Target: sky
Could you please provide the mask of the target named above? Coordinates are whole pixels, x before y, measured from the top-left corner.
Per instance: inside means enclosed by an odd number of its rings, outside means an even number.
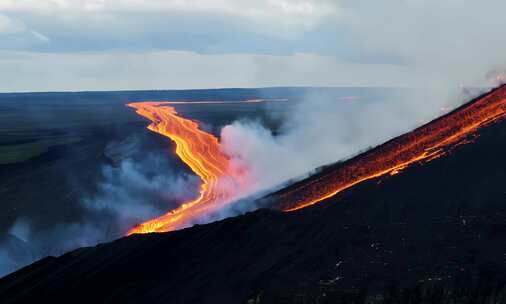
[[[506,3],[501,0],[472,1],[456,0],[130,0],[0,0],[0,92],[35,91],[116,90],[286,86],[369,86],[420,87],[453,84],[480,84],[489,70],[501,69],[506,61],[506,53],[501,51],[506,44],[502,37],[505,21],[501,14],[506,10]]]

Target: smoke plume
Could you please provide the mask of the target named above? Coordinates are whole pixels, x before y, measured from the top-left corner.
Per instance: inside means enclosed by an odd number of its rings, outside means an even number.
[[[374,102],[366,103],[360,101],[340,102],[327,96],[309,95],[288,112],[280,135],[274,136],[266,127],[254,122],[238,121],[222,129],[222,141],[225,151],[238,163],[247,164],[256,183],[251,192],[274,187],[294,178],[300,178],[317,167],[348,158],[362,151],[408,131],[460,105],[483,91],[464,89],[472,86],[485,87],[504,82],[505,78],[501,68],[506,61],[506,56],[503,49],[506,44],[503,37],[504,19],[500,16],[506,7],[503,1],[495,0],[486,2],[394,0],[380,1],[360,1],[338,1],[341,14],[340,24],[353,38],[351,44],[357,52],[349,56],[352,61],[365,62],[372,73],[380,68],[380,63],[390,62],[392,66],[402,67],[406,73],[403,81],[392,84],[410,87]],[[365,78],[369,76],[349,70],[342,70],[351,79]]]
[[[7,236],[0,239],[0,276],[4,275],[46,256],[57,255],[81,247],[92,246],[124,236],[126,232],[138,223],[162,214],[167,210],[176,207],[180,202],[193,197],[199,184],[198,178],[181,172],[180,168],[174,168],[166,156],[156,152],[147,151],[141,145],[136,137],[132,136],[122,141],[110,143],[105,150],[112,163],[102,167],[102,177],[93,193],[83,195],[81,202],[82,212],[81,218],[72,222],[60,222],[43,228],[31,218],[19,218],[10,229]],[[76,188],[76,192],[83,189]]]
[[[275,135],[260,123],[249,121],[238,121],[221,129],[221,138],[224,151],[233,159],[232,163],[249,167],[250,180],[255,182],[249,189],[251,193],[279,186],[288,181],[304,177],[316,168],[349,158],[363,151],[375,146],[431,120],[459,104],[458,100],[469,98],[455,92],[455,98],[441,98],[441,92],[420,90],[397,90],[383,96],[344,98],[338,99],[334,96],[316,95],[309,95],[288,110],[279,134]]]

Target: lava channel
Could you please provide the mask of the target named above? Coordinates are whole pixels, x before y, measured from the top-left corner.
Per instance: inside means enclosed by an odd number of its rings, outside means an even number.
[[[345,162],[335,169],[325,170],[317,176],[304,180],[289,188],[272,195],[276,203],[274,207],[288,212],[298,210],[321,202],[361,182],[389,174],[394,175],[398,174],[405,168],[415,164],[423,164],[447,154],[457,146],[471,142],[473,137],[477,136],[477,130],[505,118],[506,114],[506,86],[502,86],[413,131],[398,137],[378,147]]]
[[[190,226],[197,220],[219,209],[236,198],[242,186],[245,182],[241,173],[232,171],[229,164],[230,160],[221,150],[218,139],[211,134],[200,130],[198,122],[180,117],[174,107],[166,105],[171,104],[178,104],[182,102],[137,102],[128,104],[129,107],[135,108],[138,114],[145,117],[151,121],[148,129],[167,137],[176,143],[176,153],[184,163],[188,165],[194,173],[200,177],[202,181],[199,196],[195,199],[184,203],[179,207],[161,216],[140,224],[129,231],[127,235],[156,232],[166,232]],[[220,102],[204,102],[208,103],[222,103]]]

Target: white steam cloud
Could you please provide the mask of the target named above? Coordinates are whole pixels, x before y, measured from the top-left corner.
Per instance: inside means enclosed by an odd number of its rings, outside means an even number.
[[[249,168],[250,180],[254,182],[250,189],[250,193],[261,191],[281,185],[289,180],[302,178],[316,168],[348,158],[423,124],[453,108],[471,97],[455,92],[452,99],[448,96],[444,97],[443,92],[420,90],[401,90],[383,97],[364,97],[364,100],[358,99],[348,100],[322,95],[307,96],[303,101],[297,103],[287,114],[280,134],[275,136],[272,132],[259,123],[248,121],[238,121],[221,129],[221,138],[224,151],[232,158],[232,162]]]

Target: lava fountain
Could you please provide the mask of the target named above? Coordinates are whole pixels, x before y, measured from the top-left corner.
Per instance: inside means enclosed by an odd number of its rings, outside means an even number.
[[[506,85],[500,87],[413,131],[398,137],[378,147],[338,165],[335,165],[308,179],[304,180],[273,195],[276,207],[285,211],[295,211],[319,203],[361,182],[385,175],[395,175],[407,167],[416,164],[423,164],[447,154],[458,146],[469,142],[477,135],[476,131],[483,127],[506,118]]]
[[[158,232],[165,232],[183,228],[191,225],[194,221],[207,215],[219,209],[236,198],[245,182],[242,172],[232,170],[228,158],[221,150],[219,142],[215,136],[201,130],[197,122],[179,116],[175,108],[167,105],[172,104],[180,104],[180,102],[137,102],[128,104],[128,106],[134,108],[139,115],[143,116],[151,121],[148,129],[167,137],[176,143],[176,154],[190,167],[192,171],[200,177],[202,182],[199,196],[195,199],[184,203],[179,207],[159,217],[140,224],[130,230],[128,234]],[[204,102],[208,103],[220,103],[218,102]]]

